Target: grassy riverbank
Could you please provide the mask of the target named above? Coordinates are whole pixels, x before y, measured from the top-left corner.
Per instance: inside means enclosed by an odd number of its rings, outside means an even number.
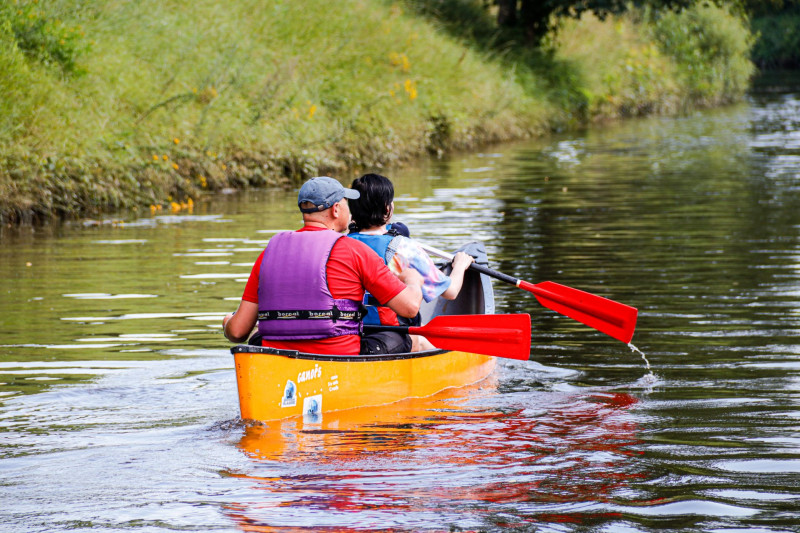
[[[76,216],[123,208],[188,207],[205,190],[287,183],[315,174],[328,173],[342,177],[347,170],[380,167],[416,156],[539,134],[611,118],[721,104],[741,97],[753,70],[748,58],[751,38],[745,24],[717,7],[698,7],[673,16],[639,12],[601,21],[586,15],[581,21],[565,21],[541,50],[528,49],[496,31],[477,0],[443,0],[435,14],[421,10],[418,3],[342,0],[325,2],[244,0],[225,5],[209,0],[186,3],[160,0],[86,2],[17,0],[0,5],[0,181],[0,222],[23,222],[54,216]]]

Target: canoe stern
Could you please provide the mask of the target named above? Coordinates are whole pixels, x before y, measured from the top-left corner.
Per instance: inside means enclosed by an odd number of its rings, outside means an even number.
[[[233,350],[242,418],[264,421],[299,416],[314,417],[330,411],[389,404],[406,398],[430,396],[444,389],[476,383],[489,375],[495,369],[495,357],[451,351],[435,351],[391,357],[359,357],[323,356],[251,346],[237,346]]]

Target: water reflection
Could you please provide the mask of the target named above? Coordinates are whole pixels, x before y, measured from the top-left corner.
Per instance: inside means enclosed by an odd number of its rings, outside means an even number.
[[[374,409],[325,414],[320,424],[306,424],[297,419],[246,428],[238,446],[253,462],[245,471],[228,472],[258,489],[249,500],[230,505],[227,511],[244,531],[270,531],[277,528],[386,531],[391,528],[428,530],[433,523],[462,529],[505,525],[507,513],[514,513],[517,524],[532,523],[563,513],[563,520],[577,524],[600,515],[609,516],[602,505],[591,505],[597,510],[585,513],[586,502],[611,503],[631,489],[631,482],[647,477],[634,460],[639,456],[636,421],[629,411],[638,401],[626,393],[565,394],[552,392],[498,395],[495,383],[484,383],[480,386],[449,391],[430,398],[407,401]],[[359,527],[345,526],[357,519]],[[375,516],[375,525],[371,528],[369,516]]]

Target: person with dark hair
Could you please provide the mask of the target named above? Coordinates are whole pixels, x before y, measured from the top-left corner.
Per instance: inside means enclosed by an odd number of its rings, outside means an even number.
[[[233,342],[245,342],[257,323],[259,344],[273,348],[323,354],[357,355],[361,348],[361,324],[365,289],[384,305],[400,316],[413,317],[417,315],[422,299],[422,276],[412,268],[403,269],[397,276],[367,245],[342,235],[352,219],[348,202],[359,198],[359,191],[346,189],[337,181],[328,177],[316,177],[305,183],[298,193],[298,206],[302,214],[304,225],[300,230],[280,232],[272,238],[253,266],[238,309],[223,319],[223,334]]]
[[[394,187],[389,178],[376,174],[366,174],[353,181],[351,188],[361,195],[351,203],[352,222],[348,236],[367,244],[386,264],[395,274],[411,268],[419,272],[424,281],[422,287],[423,298],[428,302],[439,296],[450,300],[455,299],[462,287],[465,272],[474,259],[464,252],[458,252],[454,257],[451,274],[447,276],[437,268],[427,253],[410,239],[407,227],[400,223],[390,223],[394,210]],[[383,331],[362,336],[362,353],[400,353],[432,348],[431,344],[419,338],[390,331]],[[381,305],[367,293],[365,301],[368,311],[364,324],[403,325],[419,325],[419,317],[410,320],[397,315],[392,309]]]

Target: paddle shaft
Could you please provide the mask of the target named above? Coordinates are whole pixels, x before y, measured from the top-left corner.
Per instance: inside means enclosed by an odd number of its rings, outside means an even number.
[[[586,313],[621,327],[624,322],[618,318],[593,307],[583,305],[571,299],[566,299],[555,293],[539,287],[531,283],[494,270],[480,264],[474,262],[470,264],[470,269],[510,284],[534,294],[563,305],[568,305],[584,313]],[[419,244],[423,249],[433,254],[449,261],[453,261],[454,255],[432,247],[428,245]]]
[[[473,262],[469,268],[532,293],[546,306],[573,318],[625,342],[630,342],[635,327],[636,309],[623,304],[552,282],[534,284],[497,271]],[[449,261],[453,261],[453,255],[425,244],[418,243],[425,251]]]

